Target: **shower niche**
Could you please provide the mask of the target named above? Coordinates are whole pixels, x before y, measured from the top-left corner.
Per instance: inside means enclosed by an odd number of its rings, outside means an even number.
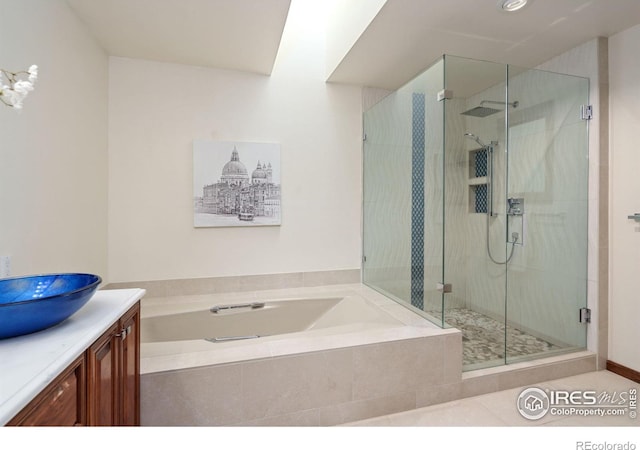
[[[476,148],[468,152],[469,180],[468,179],[469,191],[469,212],[486,214],[488,211],[488,165],[488,152],[486,148]]]
[[[578,321],[578,311],[587,305],[587,248],[588,128],[579,111],[588,101],[589,79],[569,75],[445,55],[427,70],[365,112],[363,231],[363,282],[442,327],[455,327],[463,332],[463,367],[468,370],[506,364],[586,348],[586,326]]]

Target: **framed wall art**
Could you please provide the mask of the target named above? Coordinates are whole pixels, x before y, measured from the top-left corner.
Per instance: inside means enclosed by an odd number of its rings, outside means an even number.
[[[271,143],[229,142],[196,140],[193,145],[193,186],[194,208],[194,227],[276,226],[281,224],[280,145]]]

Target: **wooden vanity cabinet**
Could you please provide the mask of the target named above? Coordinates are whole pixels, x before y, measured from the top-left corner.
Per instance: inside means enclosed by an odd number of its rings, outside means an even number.
[[[139,404],[139,306],[137,305],[123,315],[121,319],[102,335],[87,351],[88,378],[87,382],[88,392],[87,398],[88,402],[87,424],[91,426],[136,425],[140,424]]]
[[[87,350],[88,370],[88,425],[98,426],[103,425],[114,425],[118,423],[117,413],[118,409],[118,372],[118,340],[119,323],[116,323]]]
[[[94,426],[112,426],[123,425],[136,426],[140,424],[140,391],[139,386],[140,362],[140,306],[138,302],[130,309],[99,338],[72,364],[6,425],[59,426],[85,425]]]
[[[67,369],[54,380],[33,400],[6,425],[10,426],[77,426],[86,424],[86,397],[85,382],[86,378],[84,354],[77,359]]]
[[[139,304],[122,317],[122,329],[127,330],[127,337],[121,341],[122,347],[120,373],[120,412],[119,425],[128,426],[140,426],[140,309]]]

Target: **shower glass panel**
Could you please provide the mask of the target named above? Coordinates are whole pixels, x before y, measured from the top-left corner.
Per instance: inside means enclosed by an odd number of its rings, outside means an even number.
[[[506,244],[506,133],[507,73],[505,64],[474,60],[445,55],[445,86],[451,97],[445,101],[445,224],[445,280],[452,285],[452,292],[445,296],[444,319],[447,324],[463,331],[463,365],[468,368],[479,368],[504,364],[506,315],[505,308],[507,275],[506,263],[510,249]]]
[[[580,106],[588,104],[588,80],[583,78],[446,55],[427,70],[364,113],[364,163],[363,282],[442,327],[457,327],[463,333],[463,368],[467,370],[494,366],[585,348],[587,326],[578,322],[579,309],[586,306],[588,149],[588,122],[580,118]]]
[[[437,101],[437,96],[444,83],[444,62],[440,60],[425,72],[400,89],[388,95],[364,114],[363,222],[363,279],[366,284],[392,298],[417,313],[443,326],[442,309],[443,295],[436,287],[442,281],[443,267],[443,213],[443,103]]]
[[[511,262],[507,266],[507,325],[531,336],[526,338],[515,332],[506,335],[507,362],[516,362],[524,358],[549,354],[586,347],[586,326],[578,321],[579,309],[586,306],[587,283],[588,139],[588,121],[581,119],[581,105],[588,104],[589,81],[584,78],[537,70],[527,70],[508,66],[509,98],[520,101],[519,107],[508,111],[508,173],[507,195],[511,198],[524,198],[524,214],[509,217],[509,235],[514,232],[522,234]]]

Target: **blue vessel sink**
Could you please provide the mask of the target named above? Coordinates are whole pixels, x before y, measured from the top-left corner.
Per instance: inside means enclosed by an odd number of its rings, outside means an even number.
[[[99,276],[91,274],[73,273],[61,273],[0,279],[0,339],[8,338],[27,334],[42,330],[58,324],[72,315],[85,305],[95,292],[102,280]]]

